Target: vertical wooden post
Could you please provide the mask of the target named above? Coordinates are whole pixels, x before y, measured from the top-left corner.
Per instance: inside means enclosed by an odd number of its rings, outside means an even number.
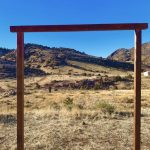
[[[140,150],[141,140],[140,136],[141,120],[140,122],[141,116],[141,30],[137,29],[135,31],[135,43],[134,60],[134,93],[135,97],[134,102],[134,150]]]
[[[17,150],[24,150],[24,33],[22,32],[17,32],[17,61],[16,59],[17,63]]]

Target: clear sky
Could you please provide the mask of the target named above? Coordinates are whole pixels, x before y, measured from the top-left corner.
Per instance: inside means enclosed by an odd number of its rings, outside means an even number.
[[[116,23],[139,23],[143,22],[150,23],[150,0],[0,0],[0,47],[12,48],[16,48],[16,33],[10,33],[9,28],[10,25],[41,25],[64,24],[83,24]],[[134,31],[114,31],[106,32],[88,32],[50,33],[25,33],[25,42],[28,42],[46,45],[49,46],[74,48],[78,50],[83,51],[89,54],[106,57],[108,55],[113,51],[118,48],[129,48],[134,46]],[[150,42],[150,29],[143,31],[143,42]]]

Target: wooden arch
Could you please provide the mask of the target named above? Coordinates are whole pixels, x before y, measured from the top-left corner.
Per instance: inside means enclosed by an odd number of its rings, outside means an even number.
[[[10,31],[13,32],[17,32],[17,84],[17,150],[24,150],[24,32],[66,32],[87,31],[101,31],[122,30],[134,30],[135,32],[135,41],[134,62],[134,150],[140,150],[140,144],[141,140],[140,136],[141,120],[141,50],[142,38],[141,40],[142,34],[142,30],[148,28],[148,24],[146,23],[131,23],[129,24],[96,24],[64,25],[48,25],[28,26],[10,26]]]

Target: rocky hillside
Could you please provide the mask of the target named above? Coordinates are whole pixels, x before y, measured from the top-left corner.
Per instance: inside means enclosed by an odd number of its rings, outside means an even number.
[[[108,56],[108,59],[113,60],[119,61],[122,62],[133,62],[134,60],[134,48],[127,49],[123,48],[115,50],[112,54]],[[150,67],[150,42],[142,44],[142,60],[143,68],[145,69],[149,69]]]
[[[132,70],[133,69],[133,65],[129,63],[123,62],[119,62],[112,60],[105,59],[101,57],[97,57],[86,54],[83,52],[78,51],[74,49],[66,48],[62,48],[50,47],[34,44],[25,44],[25,65],[32,68],[48,67],[63,66],[68,66],[73,65],[69,63],[70,59],[72,61],[77,61],[82,62],[95,64],[107,67],[119,68],[120,69]],[[9,53],[2,57],[7,60],[15,61],[16,54],[16,51],[12,51]]]
[[[129,49],[121,48],[116,50],[112,53],[112,54],[108,56],[108,59],[113,60],[119,61],[122,62],[130,61],[131,59],[131,51]]]
[[[13,76],[13,78],[16,77],[16,63],[14,61],[6,60],[0,58],[0,78],[4,78],[8,77],[12,78]],[[25,75],[30,76],[41,76],[46,74],[45,72],[39,69],[33,68],[31,68],[27,66],[25,66],[25,71],[24,69]]]
[[[12,49],[8,49],[0,47],[0,56],[2,56],[6,54],[11,52],[12,51],[14,50]]]
[[[27,45],[26,43],[24,48],[25,54],[25,74],[28,75],[42,76],[50,72],[47,70],[51,70],[55,68],[67,66],[76,69],[85,70],[85,66],[84,68],[80,66],[80,63],[83,63],[87,65],[94,64],[98,66],[103,66],[105,72],[105,68],[113,68],[116,70],[120,69],[121,70],[133,70],[133,64],[126,62],[119,62],[114,60],[106,59],[101,57],[97,57],[89,55],[83,52],[78,51],[74,49],[66,48],[58,47],[60,48],[43,46],[41,45],[28,43]],[[0,62],[1,74],[0,76],[7,77],[11,74],[11,77],[16,75],[16,50],[10,50],[6,49],[1,51]],[[79,62],[77,63],[71,63],[73,62]]]

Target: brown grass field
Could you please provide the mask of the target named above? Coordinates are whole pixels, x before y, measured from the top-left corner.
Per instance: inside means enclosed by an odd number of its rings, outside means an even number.
[[[56,80],[63,80],[67,79],[74,80],[79,80],[86,77],[77,77],[66,75],[50,75],[45,77],[31,77],[25,79],[25,149],[28,150],[132,150],[133,146],[133,116],[134,102],[133,89],[99,90],[54,90],[50,93],[47,89],[43,88],[43,84],[49,81]],[[0,84],[0,150],[16,150],[16,93],[12,90],[16,89],[16,79],[1,79]],[[141,150],[150,150],[150,78],[142,77],[142,115],[141,120],[142,124],[141,131]],[[39,84],[41,88],[36,88],[35,83]],[[91,79],[95,77],[87,77]]]

